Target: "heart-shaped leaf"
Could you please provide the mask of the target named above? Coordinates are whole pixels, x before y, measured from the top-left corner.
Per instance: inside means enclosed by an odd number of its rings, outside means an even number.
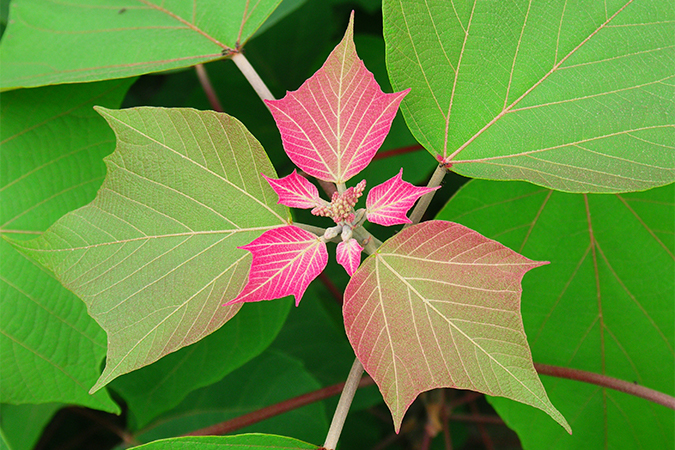
[[[418,187],[402,180],[402,176],[403,168],[396,176],[373,188],[368,193],[366,201],[367,208],[366,213],[367,220],[371,222],[386,226],[390,226],[400,224],[411,223],[406,214],[418,198],[427,193],[440,188]]]
[[[296,91],[290,92],[281,100],[267,101],[281,134],[285,151],[295,164],[309,174],[322,180],[338,183],[344,183],[366,167],[372,159],[388,133],[401,101],[409,90],[391,94],[384,94],[372,75],[358,57],[353,40],[353,12],[344,38],[332,52],[322,67]]]
[[[534,368],[520,314],[521,281],[526,271],[546,263],[532,261],[462,225],[443,221],[430,221],[406,229],[385,243],[361,265],[347,286],[343,310],[347,335],[359,359],[378,385],[393,416],[395,427],[398,432],[406,410],[419,393],[435,388],[452,387],[507,397],[536,407],[546,412],[570,432],[567,422],[550,402]]]
[[[464,175],[485,179],[525,180],[554,189],[573,192],[609,192],[643,190],[675,181],[675,115],[673,61],[675,57],[675,12],[671,0],[596,2],[537,2],[522,0],[493,1],[489,0],[428,0],[424,2],[384,0],[383,11],[388,70],[394,89],[413,88],[401,107],[409,127],[419,142],[439,160],[453,163],[453,169]]]
[[[248,282],[239,295],[227,304],[277,299],[291,294],[295,296],[296,307],[300,302],[303,294],[310,282],[321,273],[327,264],[328,256],[325,242],[315,235],[296,226],[288,226],[267,231],[250,243],[239,248],[250,251],[252,255],[252,261]]]
[[[180,0],[145,0],[133,1],[105,0],[88,0],[84,2],[58,2],[38,0],[26,0],[11,3],[9,24],[0,46],[0,56],[3,68],[0,78],[0,88],[7,89],[62,83],[90,81],[125,77],[189,66],[222,58],[224,53],[238,49],[250,38],[280,2],[279,0],[196,0],[188,2]]]
[[[106,161],[109,172],[95,200],[90,204],[63,217],[38,239],[13,244],[51,270],[63,284],[85,301],[91,314],[108,334],[108,355],[105,370],[92,390],[97,390],[117,376],[152,363],[164,355],[197,341],[217,329],[237,312],[239,306],[222,307],[223,303],[235,297],[246,281],[249,265],[248,255],[235,247],[251,242],[263,232],[286,223],[286,208],[275,203],[276,195],[258,173],[275,173],[262,148],[241,123],[228,115],[187,109],[142,108],[116,111],[98,108],[117,134],[118,148]]]

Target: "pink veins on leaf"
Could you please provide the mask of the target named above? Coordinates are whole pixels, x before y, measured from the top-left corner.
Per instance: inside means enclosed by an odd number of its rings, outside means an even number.
[[[342,265],[350,276],[352,276],[358,267],[361,259],[360,256],[363,249],[354,238],[347,241],[340,242],[337,246],[336,253],[337,262]]]
[[[372,159],[388,133],[400,103],[409,90],[390,94],[384,93],[358,56],[353,41],[353,13],[343,39],[332,52],[322,67],[296,91],[290,92],[281,100],[265,101],[270,109],[280,131],[285,151],[293,162],[307,173],[319,179],[339,183],[344,183],[366,167]]]
[[[277,299],[291,294],[295,296],[296,307],[298,305],[307,287],[323,270],[327,264],[328,257],[326,245],[320,238],[309,232],[294,226],[285,226],[280,228],[269,230],[250,243],[239,248],[250,251],[252,255],[251,267],[247,284],[237,297],[226,304]]]
[[[317,187],[300,175],[294,170],[291,174],[280,179],[275,179],[269,178],[263,174],[262,175],[268,182],[279,198],[278,203],[290,207],[304,209],[319,207],[328,204],[324,200],[320,199]]]
[[[406,214],[418,198],[427,193],[435,190],[439,188],[417,187],[409,183],[402,180],[402,168],[397,175],[383,183],[371,189],[367,195],[366,204],[366,217],[368,221],[385,226],[389,226],[400,224],[411,223]]]

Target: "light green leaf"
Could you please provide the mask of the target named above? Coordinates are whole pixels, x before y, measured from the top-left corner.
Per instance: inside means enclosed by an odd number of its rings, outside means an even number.
[[[0,429],[9,445],[12,450],[32,450],[35,445],[38,441],[45,427],[56,413],[63,405],[56,403],[47,403],[38,405],[14,405],[4,404],[0,405]]]
[[[215,332],[196,343],[170,354],[150,365],[125,375],[113,381],[110,387],[122,396],[129,408],[129,413],[133,418],[135,427],[139,428],[145,426],[154,418],[179,404],[190,392],[218,381],[231,372],[258,355],[275,339],[286,318],[292,303],[289,299],[270,302],[261,302],[244,306],[238,314]]]
[[[167,439],[158,441],[132,448],[140,450],[203,450],[206,446],[210,449],[239,450],[267,450],[271,449],[280,450],[317,450],[318,446],[310,444],[291,438],[280,436],[261,434],[245,434],[247,435],[227,436],[186,437]]]
[[[3,93],[0,109],[0,138],[2,145],[0,155],[0,231],[3,237],[24,238],[37,236],[61,216],[93,199],[103,179],[105,169],[102,158],[114,150],[114,135],[105,122],[91,107],[96,104],[117,108],[133,79],[79,86],[60,86]],[[119,409],[104,390],[91,397],[87,392],[100,374],[100,364],[105,355],[105,333],[87,314],[85,306],[78,298],[2,240],[0,244],[0,349],[0,401],[8,403],[33,403],[60,402],[80,405],[117,413]]]
[[[675,181],[675,79],[675,3],[665,0],[584,1],[571,3],[564,0],[541,2],[514,0],[499,2],[478,0],[408,2],[384,0],[383,10],[388,69],[395,90],[413,88],[401,106],[412,133],[436,159],[453,164],[453,170],[465,176],[504,180],[524,180],[558,190],[573,192],[619,192],[643,190]]]
[[[462,188],[438,217],[458,221],[502,242],[529,257],[550,260],[551,264],[536,270],[523,281],[522,311],[525,328],[535,362],[589,371],[633,382],[673,396],[675,373],[675,262],[673,256],[675,252],[675,185],[639,193],[608,195],[569,195],[518,182],[502,183],[472,181]],[[645,400],[595,385],[543,376],[542,380],[551,399],[569,421],[575,433],[569,437],[550,424],[544,415],[495,398],[490,401],[511,427],[517,431],[526,449],[643,449],[672,448],[675,443],[675,411]]]
[[[125,77],[164,70],[190,66],[220,58],[226,53],[238,48],[246,42],[279,4],[281,0],[197,0],[189,2],[181,0],[88,0],[83,3],[48,0],[24,0],[11,3],[9,24],[0,46],[0,58],[3,68],[0,78],[0,88],[5,89],[71,82],[80,82]]]
[[[232,419],[263,408],[318,389],[322,386],[304,367],[300,361],[276,350],[268,350],[218,382],[190,393],[180,405],[162,416],[149,426],[136,432],[134,437],[141,442],[145,442],[186,433]],[[322,403],[316,402],[267,419],[237,431],[238,433],[249,432],[284,433],[307,441],[318,441],[323,439],[328,431],[329,421]]]
[[[105,160],[109,171],[96,199],[90,204],[63,217],[38,239],[14,244],[51,270],[64,285],[85,301],[89,312],[108,334],[107,366],[91,392],[94,392],[118,376],[149,364],[210,334],[235,315],[240,306],[222,307],[223,303],[235,297],[246,281],[250,264],[249,253],[235,248],[250,242],[265,231],[287,223],[287,208],[276,204],[277,197],[260,175],[277,176],[260,145],[239,121],[225,114],[184,109],[142,108],[115,111],[99,108],[117,134],[117,150]]]

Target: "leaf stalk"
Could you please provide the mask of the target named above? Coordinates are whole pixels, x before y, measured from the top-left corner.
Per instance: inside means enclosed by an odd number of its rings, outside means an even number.
[[[241,52],[236,52],[231,58],[233,62],[234,62],[258,95],[263,100],[276,100],[272,94],[258,74],[246,58]]]
[[[354,396],[359,386],[359,383],[364,372],[364,369],[358,358],[355,358],[342,392],[331,423],[326,439],[323,446],[327,450],[334,450],[337,444]]]

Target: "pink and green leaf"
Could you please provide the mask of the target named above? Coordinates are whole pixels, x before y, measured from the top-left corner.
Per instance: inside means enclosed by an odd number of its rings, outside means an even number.
[[[418,198],[427,193],[435,190],[439,188],[417,187],[409,183],[402,180],[402,168],[397,175],[369,191],[366,201],[366,217],[368,221],[386,226],[390,226],[400,224],[411,223],[406,214]]]
[[[252,261],[247,284],[236,298],[227,303],[227,305],[238,303],[277,299],[291,294],[295,296],[295,302],[297,307],[309,283],[320,274],[327,265],[328,256],[325,242],[313,234],[295,226],[285,226],[267,231],[250,243],[239,248],[250,251],[252,255]]]
[[[341,242],[337,245],[336,256],[337,262],[342,265],[350,276],[352,276],[358,267],[361,261],[361,253],[363,249],[354,238]]]
[[[308,209],[321,206],[328,203],[320,199],[318,189],[310,182],[305,178],[299,175],[295,169],[291,174],[285,177],[278,179],[269,178],[263,174],[262,175],[268,182],[272,188],[279,197],[278,203],[290,207],[304,209]]]
[[[364,261],[347,286],[343,308],[346,332],[358,358],[376,382],[392,414],[397,432],[408,407],[420,393],[434,388],[449,387],[479,391],[490,395],[507,397],[543,410],[569,431],[569,426],[564,418],[550,402],[534,368],[520,313],[521,281],[526,272],[545,263],[532,261],[462,225],[443,221],[430,221],[410,227],[384,243],[375,254]]]
[[[344,183],[362,170],[369,164],[388,133],[400,103],[409,90],[390,94],[383,93],[373,76],[358,57],[353,40],[353,13],[343,39],[330,55],[322,67],[296,91],[290,92],[281,100],[266,101],[279,128],[286,153],[295,164],[309,174],[319,179],[339,183]]]

